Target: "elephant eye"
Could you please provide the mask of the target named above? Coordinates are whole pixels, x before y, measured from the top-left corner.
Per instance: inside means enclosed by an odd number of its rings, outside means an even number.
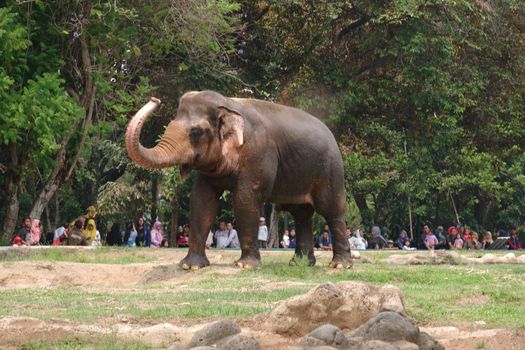
[[[201,128],[192,128],[190,132],[190,138],[194,141],[196,141],[202,136],[203,132]]]

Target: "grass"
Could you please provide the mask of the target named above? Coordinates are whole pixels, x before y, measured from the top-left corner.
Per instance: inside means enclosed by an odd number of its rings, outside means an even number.
[[[351,270],[331,270],[326,268],[329,256],[319,258],[317,267],[307,267],[304,261],[295,266],[287,265],[292,254],[274,254],[263,256],[263,268],[251,270],[236,270],[229,264],[215,264],[204,270],[177,274],[165,284],[162,280],[150,285],[139,285],[131,287],[98,288],[80,287],[26,288],[4,289],[0,294],[0,316],[27,316],[47,320],[57,318],[82,323],[110,323],[124,317],[135,323],[148,324],[163,322],[194,324],[224,317],[239,318],[248,318],[254,315],[271,311],[280,301],[305,292],[319,283],[347,281],[367,281],[379,285],[392,284],[400,288],[404,293],[407,312],[422,325],[454,325],[464,327],[477,321],[485,321],[485,328],[525,328],[525,265],[439,265],[405,266],[387,264],[380,262],[389,255],[365,252],[375,263],[356,263]],[[119,264],[157,260],[158,252],[144,250],[126,250],[104,249],[72,252],[58,249],[46,249],[24,257],[8,256],[6,260],[11,264],[21,260],[42,261],[71,261],[83,263],[102,263]],[[123,348],[144,349],[138,345],[120,345],[116,342],[110,347],[103,347],[105,339],[89,341],[85,339],[76,339],[55,343],[30,343],[23,349],[118,349]],[[238,256],[238,252],[219,252],[224,256]],[[163,269],[167,265],[157,265]],[[173,270],[166,269],[169,275]]]
[[[106,337],[94,337],[96,338],[79,337],[71,339],[67,339],[56,341],[46,341],[26,343],[19,348],[21,350],[148,350],[152,348],[144,344],[136,342],[131,342],[123,341],[113,336],[108,336]]]
[[[143,250],[120,248],[112,248],[106,247],[87,250],[69,249],[61,247],[51,247],[43,249],[31,250],[23,247],[16,249],[10,249],[2,251],[0,257],[0,262],[37,261],[46,261],[69,262],[98,264],[125,264],[151,262],[156,260],[154,256],[145,254]],[[126,254],[121,254],[122,251],[126,251]]]

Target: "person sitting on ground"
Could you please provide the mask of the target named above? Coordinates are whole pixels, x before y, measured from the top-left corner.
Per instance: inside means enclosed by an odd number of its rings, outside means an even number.
[[[228,248],[232,248],[239,249],[240,247],[240,243],[237,232],[233,227],[232,223],[228,222],[226,226],[226,228],[228,232],[228,239],[226,243],[226,247]]]
[[[258,238],[260,248],[267,248],[268,234],[268,229],[266,225],[266,221],[264,217],[260,217],[259,223]]]
[[[25,241],[30,243],[30,245],[39,245],[42,233],[42,230],[39,219],[33,219],[31,225],[31,233],[30,237],[31,237],[29,241],[27,240]]]
[[[129,223],[129,234],[130,235],[126,234],[128,237],[127,243],[128,247],[133,247],[133,248],[137,246],[136,241],[137,243],[137,231],[134,223]]]
[[[356,249],[352,241],[353,237],[353,233],[351,228],[349,227],[347,227],[345,231],[345,235],[349,243],[351,249]]]
[[[387,244],[385,248],[387,250],[397,250],[399,249],[395,246],[394,241],[389,239],[388,241],[387,239]]]
[[[425,236],[423,240],[424,246],[429,250],[434,250],[438,242],[437,238],[432,231],[428,225],[424,225],[424,228],[423,228]]]
[[[151,242],[150,247],[153,248],[160,248],[162,243],[164,239],[162,232],[162,224],[160,221],[156,221],[153,225],[151,232]]]
[[[368,246],[368,242],[366,240],[361,234],[361,231],[362,230],[358,229],[354,232],[356,233],[351,237],[349,241],[352,250],[353,249],[362,250],[366,250]]]
[[[139,217],[136,222],[135,225],[136,230],[137,234],[136,242],[136,246],[143,247],[149,247],[151,243],[151,231],[145,222],[144,218],[143,217]]]
[[[22,226],[20,230],[12,237],[12,244],[17,246],[28,245],[31,239],[31,220],[29,217],[25,217],[23,220]]]
[[[69,225],[68,223],[64,223],[61,227],[57,228],[54,232],[52,243],[53,246],[60,246],[62,242],[63,241],[67,238],[64,236],[68,233],[67,232]]]
[[[209,249],[213,247],[214,245],[214,234],[211,229],[208,234],[208,236],[205,244],[207,249]]]
[[[228,238],[229,234],[227,229],[226,226],[226,222],[220,220],[219,225],[219,229],[215,231],[215,235],[216,247],[219,249],[223,249],[227,247]]]
[[[455,249],[454,243],[456,239],[458,232],[456,227],[454,226],[450,226],[447,231],[448,233],[447,238],[446,236],[447,241],[447,245],[449,250]]]
[[[161,243],[161,247],[163,248],[167,248],[169,247],[169,243],[168,240],[164,239]]]
[[[511,250],[520,250],[522,249],[517,233],[517,231],[516,227],[512,227],[510,233],[510,237],[507,243],[508,245],[508,249]]]
[[[323,229],[322,235],[318,238],[318,243],[319,249],[324,250],[332,250],[332,243],[330,237],[329,232],[327,229]]]
[[[288,229],[284,229],[283,238],[281,242],[282,249],[283,248],[288,248],[290,243],[289,235],[289,231]]]
[[[410,239],[408,237],[406,230],[401,230],[398,238],[396,241],[396,246],[400,249],[402,250],[405,245],[405,241],[409,240],[409,243],[411,243]]]
[[[494,242],[492,237],[492,233],[490,231],[486,231],[483,237],[483,243],[482,241],[483,247],[482,249],[489,249],[490,247]]]
[[[120,231],[120,227],[118,223],[113,223],[109,232],[107,233],[106,238],[106,243],[110,246],[118,246],[122,245],[122,235]]]
[[[411,251],[416,250],[416,248],[415,247],[411,247],[411,242],[408,238],[407,241],[406,239],[403,245],[402,250]]]
[[[182,233],[180,233],[177,239],[177,243],[178,247],[188,247],[189,243],[189,237],[191,229],[189,224],[184,224],[183,227]]]
[[[456,238],[454,242],[454,249],[463,249],[464,243],[463,238],[462,240],[461,235],[459,232],[456,234]]]
[[[291,228],[290,231],[289,239],[290,243],[289,242],[288,248],[293,249],[297,248],[296,247],[296,230],[293,228]]]
[[[83,231],[83,225],[81,220],[76,220],[73,226],[69,228],[67,232],[67,236],[65,241],[67,245],[71,246],[75,246],[86,245],[86,240]]]
[[[86,242],[87,245],[94,246],[101,246],[101,239],[99,231],[96,228],[96,224],[94,219],[89,219],[87,223],[86,229],[84,230],[84,234]]]
[[[371,249],[382,249],[386,246],[386,242],[385,238],[381,235],[381,231],[379,227],[380,226],[373,226],[371,229],[371,237],[369,247]]]
[[[389,228],[385,227],[384,226],[381,230],[383,238],[385,238],[388,244],[388,240],[392,240],[392,238],[391,233]]]
[[[478,233],[474,232],[472,232],[471,235],[470,248],[468,249],[473,249],[477,250],[484,249],[483,247],[483,243],[479,241],[479,237]]]
[[[438,243],[435,247],[435,249],[448,249],[447,241],[445,236],[444,234],[444,230],[443,226],[439,225],[436,230],[435,235],[437,239]]]

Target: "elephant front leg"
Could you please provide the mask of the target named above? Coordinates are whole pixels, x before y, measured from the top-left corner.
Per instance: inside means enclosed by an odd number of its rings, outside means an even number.
[[[300,259],[307,258],[309,266],[314,266],[316,262],[316,259],[314,255],[314,248],[312,224],[313,207],[309,205],[291,205],[286,207],[292,215],[296,223],[296,232],[297,230],[295,255],[290,262],[290,265],[296,265]]]
[[[190,226],[191,232],[189,236],[189,250],[187,256],[180,262],[180,266],[185,270],[194,269],[198,269],[209,265],[209,261],[206,256],[205,249],[205,243],[210,230],[215,219],[219,208],[219,199],[220,195],[217,190],[210,185],[206,180],[199,176],[193,184],[190,200]]]
[[[241,258],[235,262],[242,268],[261,267],[261,259],[258,247],[259,210],[261,206],[261,201],[258,200],[256,194],[250,191],[241,191],[235,194],[233,203],[236,221],[239,234],[239,238],[241,247]]]

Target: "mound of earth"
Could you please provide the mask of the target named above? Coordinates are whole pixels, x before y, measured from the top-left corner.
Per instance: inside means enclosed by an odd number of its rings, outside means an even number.
[[[365,282],[346,281],[335,284],[328,283],[317,286],[305,294],[293,297],[285,301],[272,311],[264,325],[267,330],[276,333],[297,336],[304,335],[320,325],[329,323],[341,328],[352,329],[357,327],[364,323],[382,309],[389,309],[404,313],[404,305],[403,296],[400,290],[393,286],[378,287]]]
[[[404,254],[394,254],[383,260],[383,263],[389,264],[406,265],[426,265],[447,264],[451,265],[464,263],[487,264],[525,264],[525,255],[521,255],[517,256],[513,253],[509,253],[503,256],[490,253],[485,254],[478,258],[461,255],[455,251],[437,250],[439,251],[426,251]]]

